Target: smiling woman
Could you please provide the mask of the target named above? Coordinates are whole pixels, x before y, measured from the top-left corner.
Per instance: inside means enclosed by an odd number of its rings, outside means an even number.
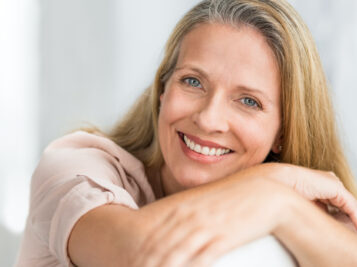
[[[165,162],[162,173],[162,182],[166,194],[171,194],[190,187],[213,181],[262,162],[271,150],[277,153],[280,140],[281,111],[280,100],[280,81],[278,65],[273,53],[262,34],[252,27],[244,26],[238,28],[223,24],[204,24],[194,29],[186,35],[182,42],[175,69],[165,85],[164,91],[160,97],[161,108],[159,116],[158,129],[160,145]],[[170,188],[170,184],[176,180],[183,188],[178,189]],[[186,145],[183,139],[178,133],[187,138]],[[206,155],[214,152],[219,155]],[[257,88],[252,90],[246,88]]]
[[[148,88],[125,118],[109,134],[93,128],[72,133],[52,142],[46,149],[33,177],[31,189],[31,208],[19,259],[18,266],[56,266],[60,265],[95,266],[209,266],[223,255],[254,240],[272,235],[286,247],[300,266],[356,266],[357,236],[355,232],[357,217],[356,187],[337,138],[330,100],[322,68],[314,44],[306,27],[292,7],[283,0],[204,0],[187,13],[178,23],[167,43],[164,58],[157,72],[153,85]]]

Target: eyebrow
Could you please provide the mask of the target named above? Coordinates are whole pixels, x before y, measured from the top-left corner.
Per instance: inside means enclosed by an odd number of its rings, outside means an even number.
[[[273,104],[273,103],[272,99],[261,90],[256,88],[254,88],[247,86],[243,85],[239,85],[235,87],[240,90],[253,93],[258,94],[262,96],[271,104]],[[185,69],[189,69],[192,71],[196,72],[202,76],[207,80],[210,80],[208,79],[208,75],[206,72],[199,68],[191,65],[183,65],[183,66],[175,68],[174,71],[175,72]]]
[[[182,65],[184,66],[175,68],[174,72],[179,71],[183,69],[189,69],[200,74],[201,75],[206,79],[208,79],[208,74],[204,71],[199,68],[189,65]]]

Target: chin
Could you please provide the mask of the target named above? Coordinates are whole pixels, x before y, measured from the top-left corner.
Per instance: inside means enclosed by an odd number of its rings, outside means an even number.
[[[183,172],[185,173],[179,172],[176,177],[180,177],[175,180],[183,187],[187,189],[195,187],[204,184],[208,183],[212,181],[217,180],[220,178],[218,177],[213,177],[212,174],[202,173],[195,171],[191,171],[187,172]]]

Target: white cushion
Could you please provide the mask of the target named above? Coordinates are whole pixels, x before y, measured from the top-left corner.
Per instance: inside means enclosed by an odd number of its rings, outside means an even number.
[[[226,254],[214,263],[212,267],[234,267],[238,266],[249,267],[265,267],[269,266],[276,267],[295,267],[297,266],[293,257],[283,245],[274,237],[274,236],[270,235],[263,238],[254,241],[250,243],[240,247]]]

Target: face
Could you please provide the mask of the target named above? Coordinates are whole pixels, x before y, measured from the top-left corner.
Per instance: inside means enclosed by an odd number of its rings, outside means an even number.
[[[219,24],[202,24],[187,34],[182,41],[177,64],[173,73],[166,83],[164,92],[160,97],[161,105],[158,124],[159,140],[165,163],[161,171],[164,189],[166,194],[170,194],[224,177],[243,169],[263,162],[270,151],[278,152],[281,121],[280,94],[280,79],[278,66],[272,50],[258,31],[250,27],[243,26],[238,29],[231,26]]]

